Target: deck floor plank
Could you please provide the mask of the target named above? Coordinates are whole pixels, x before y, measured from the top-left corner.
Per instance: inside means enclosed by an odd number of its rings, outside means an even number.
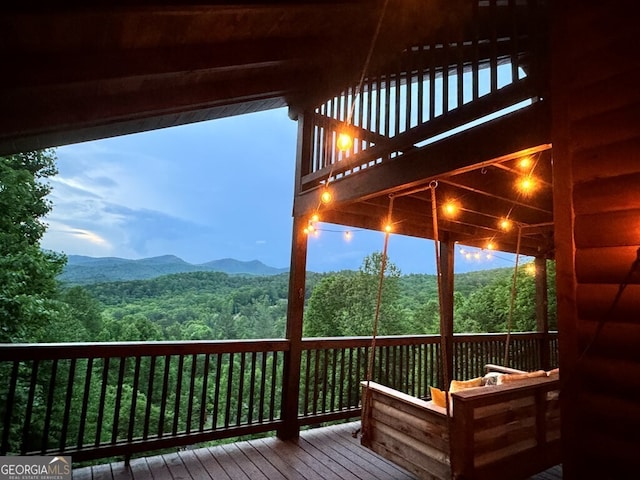
[[[134,459],[130,460],[130,467],[129,467],[132,477],[136,480],[153,480],[153,476],[150,468],[145,457]],[[75,475],[73,479],[75,480]]]
[[[122,462],[80,468],[73,471],[73,480],[376,480],[417,480],[413,475],[360,445],[360,440],[351,434],[360,426],[358,422],[302,431],[299,440],[285,442],[274,437],[258,439],[217,446],[182,450],[178,452],[134,459],[128,467]],[[561,465],[532,476],[530,480],[562,480]]]
[[[311,470],[307,464],[295,455],[287,454],[284,449],[284,445],[288,443],[276,438],[266,438],[264,439],[259,439],[257,443],[261,443],[266,450],[264,451],[280,459],[291,467],[295,472],[291,472],[288,476],[288,478],[298,478],[306,480],[326,480],[321,475],[313,470]]]
[[[322,436],[328,441],[331,448],[337,452],[343,454],[371,472],[372,477],[381,480],[412,480],[416,478],[405,470],[391,463],[369,450],[361,446],[359,438],[353,438],[351,432],[356,429],[355,424],[347,424],[352,428],[341,426],[335,430],[327,431],[318,430],[316,434]]]
[[[234,459],[239,466],[251,480],[269,480],[269,478],[262,472],[260,468],[256,465],[245,455],[243,451],[238,448],[236,444],[228,444],[222,446],[223,448],[230,457]]]
[[[236,443],[237,448],[243,452],[246,457],[264,473],[269,480],[286,480],[287,478],[266,458],[257,450],[254,447],[251,443],[246,442]]]
[[[198,461],[202,466],[214,480],[231,480],[231,479],[214,456],[213,456],[208,448],[202,448],[193,450],[194,455]],[[195,479],[199,477],[194,477]]]
[[[173,480],[170,473],[168,468],[164,460],[164,456],[157,456],[147,457],[147,463],[152,473],[154,480]]]
[[[224,450],[222,446],[216,446],[209,449],[210,454],[215,458],[226,473],[232,480],[251,480],[229,454]]]

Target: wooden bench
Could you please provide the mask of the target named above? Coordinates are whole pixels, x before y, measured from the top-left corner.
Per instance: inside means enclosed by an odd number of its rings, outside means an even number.
[[[500,479],[511,480],[522,479],[561,463],[559,400],[559,380],[556,376],[534,378],[507,384],[462,390],[451,395],[452,413],[448,418],[445,410],[428,401],[413,397],[373,382],[362,382],[364,399],[362,425],[362,444],[375,452],[401,466],[423,479]]]

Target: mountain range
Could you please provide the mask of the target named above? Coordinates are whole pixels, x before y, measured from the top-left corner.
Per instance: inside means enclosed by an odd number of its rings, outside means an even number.
[[[277,268],[266,265],[258,260],[244,261],[229,258],[216,260],[201,264],[191,264],[174,255],[169,255],[133,260],[114,257],[94,257],[75,255],[69,255],[66,266],[58,279],[66,283],[81,284],[98,283],[116,281],[143,280],[169,274],[202,271],[209,271],[222,272],[233,275],[247,275],[260,276],[275,275],[288,272],[288,268]]]

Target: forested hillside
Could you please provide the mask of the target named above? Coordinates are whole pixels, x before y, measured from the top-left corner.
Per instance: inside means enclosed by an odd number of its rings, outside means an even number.
[[[255,275],[275,275],[287,272],[287,268],[276,268],[268,266],[257,260],[249,261],[241,261],[229,258],[211,261],[203,264],[191,264],[173,255],[169,255],[133,260],[114,257],[91,257],[76,255],[69,255],[66,263],[58,279],[68,284],[91,284],[117,281],[140,280],[149,279],[168,274],[204,271],[224,272],[230,274]]]
[[[161,276],[154,279],[90,284],[63,288],[63,297],[84,327],[76,340],[101,341],[239,339],[284,337],[288,289],[288,274],[265,276],[239,276],[216,272],[193,272]],[[378,279],[379,253],[366,258],[360,270],[307,275],[305,336],[371,335]],[[438,333],[439,322],[436,277],[432,275],[402,275],[390,262],[386,273],[382,304],[381,334],[413,334]],[[509,311],[513,269],[494,269],[455,275],[455,332],[497,332],[506,330]],[[535,289],[533,277],[520,270],[513,319],[513,330],[535,330]],[[551,323],[555,326],[555,301],[552,290],[550,301]]]

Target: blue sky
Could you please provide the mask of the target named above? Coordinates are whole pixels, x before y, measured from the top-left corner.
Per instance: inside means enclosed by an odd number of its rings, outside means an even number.
[[[275,267],[288,267],[291,245],[293,187],[297,124],[288,118],[286,108],[270,111],[61,147],[57,148],[59,174],[51,180],[53,209],[46,220],[49,226],[42,243],[43,247],[68,254],[87,255],[97,257],[112,256],[132,259],[171,254],[195,264],[223,258],[233,258],[246,261],[256,259]],[[309,238],[308,270],[322,272],[358,268],[365,256],[383,248],[383,233],[355,230],[348,242],[341,233],[345,228],[333,225],[321,225],[319,236]],[[389,258],[405,273],[435,273],[433,242],[392,235],[389,244]],[[513,257],[504,253],[489,260],[468,260],[457,254],[457,272],[482,269],[513,266]]]

